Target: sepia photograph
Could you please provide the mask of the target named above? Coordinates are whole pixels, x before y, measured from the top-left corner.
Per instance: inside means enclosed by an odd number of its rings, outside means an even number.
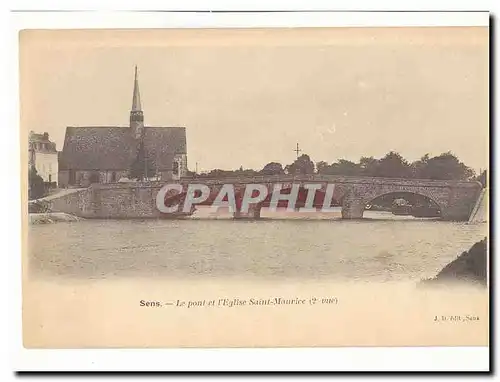
[[[19,32],[21,154],[23,210],[23,341],[26,348],[102,348],[400,346],[489,346],[489,25],[479,26],[410,26],[386,27],[137,29],[26,29]]]

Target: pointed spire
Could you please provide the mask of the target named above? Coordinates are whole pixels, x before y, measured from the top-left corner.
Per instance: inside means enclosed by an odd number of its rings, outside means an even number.
[[[135,66],[135,74],[133,95],[132,106],[130,113],[130,127],[134,132],[135,138],[139,139],[143,137],[144,129],[144,117],[143,112],[141,107],[139,87],[138,80],[138,75],[137,66]]]
[[[135,76],[134,83],[133,96],[132,107],[131,111],[140,111],[142,110],[141,106],[140,97],[139,86],[138,79],[137,64],[135,67]]]

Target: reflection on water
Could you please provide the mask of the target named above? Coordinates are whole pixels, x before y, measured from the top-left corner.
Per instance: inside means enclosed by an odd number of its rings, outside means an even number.
[[[198,218],[183,220],[97,220],[29,226],[29,268],[31,276],[42,277],[86,278],[147,277],[176,278],[200,278],[214,277],[276,279],[322,279],[334,281],[409,281],[436,276],[440,269],[487,234],[487,225],[437,221],[430,219],[416,219],[409,217],[394,216],[389,213],[365,211],[365,219],[360,221],[346,221],[308,214],[307,219],[280,212],[270,216],[268,212],[261,214],[265,219],[240,221],[225,219],[210,220]]]
[[[268,208],[261,208],[261,218],[266,219],[271,219],[276,220],[280,219],[295,220],[301,220],[305,219],[310,220],[332,220],[342,219],[341,212],[341,207],[334,207],[328,212],[300,212],[296,211],[292,212],[288,212],[285,208],[280,208],[274,211]],[[232,219],[233,217],[228,208],[216,208],[200,206],[202,207],[198,207],[191,219],[214,219],[223,220]],[[414,216],[394,215],[390,212],[385,212],[369,210],[365,210],[362,218],[375,220],[415,220]],[[429,218],[425,220],[435,220],[435,218]]]

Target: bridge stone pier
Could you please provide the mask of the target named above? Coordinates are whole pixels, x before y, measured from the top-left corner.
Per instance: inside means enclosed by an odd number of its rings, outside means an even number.
[[[262,206],[258,204],[250,204],[248,210],[249,211],[245,212],[241,211],[241,209],[237,209],[233,214],[233,218],[236,219],[259,219],[261,214],[261,210]]]
[[[342,219],[362,219],[363,215],[366,205],[362,197],[358,196],[353,193],[345,196],[342,203]]]

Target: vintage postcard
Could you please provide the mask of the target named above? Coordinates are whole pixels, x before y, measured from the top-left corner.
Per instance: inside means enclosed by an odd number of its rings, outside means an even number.
[[[26,348],[93,348],[431,346],[489,346],[488,226],[489,102],[489,27],[483,26],[330,27],[314,28],[23,30],[19,33],[23,198],[23,340]]]

